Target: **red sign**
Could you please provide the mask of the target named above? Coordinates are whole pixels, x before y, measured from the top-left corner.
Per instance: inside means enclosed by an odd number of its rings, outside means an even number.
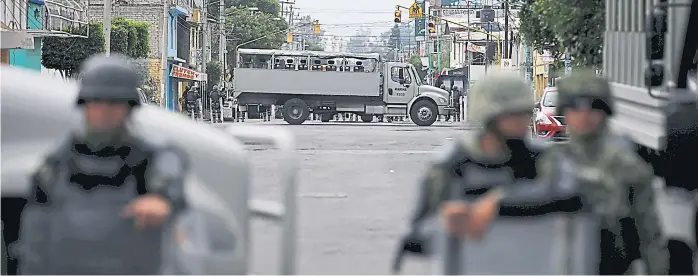
[[[169,76],[173,77],[191,80],[200,81],[203,74],[194,70],[177,65],[172,65],[172,69]]]

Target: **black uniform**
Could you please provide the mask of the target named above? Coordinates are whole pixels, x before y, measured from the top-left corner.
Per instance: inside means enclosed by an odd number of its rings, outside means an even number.
[[[187,92],[186,91],[185,98],[187,105],[187,109],[190,115],[192,111],[194,115],[198,115],[199,110],[198,107],[197,100],[201,97],[199,93],[196,89],[197,88],[190,88]]]
[[[221,108],[220,101],[222,92],[217,90],[215,87],[211,92],[210,91],[209,97],[211,101],[211,108],[213,117],[212,120],[214,122],[222,122],[221,113]]]
[[[186,208],[183,182],[187,171],[184,155],[176,149],[163,146],[156,146],[132,134],[126,127],[116,130],[109,136],[95,134],[88,129],[73,134],[47,157],[32,178],[34,185],[34,195],[29,201],[22,217],[18,250],[21,273],[30,274],[157,274],[161,268],[162,242],[167,224],[159,227],[139,230],[135,229],[132,220],[121,218],[120,213],[127,204],[141,195],[158,194],[170,201],[174,217]],[[117,59],[100,57],[87,64],[78,96],[78,106],[90,101],[127,101],[134,109],[140,105],[136,91],[138,75],[134,70]]]

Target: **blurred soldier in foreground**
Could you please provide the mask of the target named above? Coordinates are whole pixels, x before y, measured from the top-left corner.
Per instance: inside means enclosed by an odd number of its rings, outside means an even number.
[[[606,80],[592,72],[578,72],[558,82],[559,97],[558,114],[562,114],[566,117],[570,139],[569,143],[557,145],[541,156],[538,164],[539,176],[546,183],[560,182],[564,179],[573,179],[581,189],[584,201],[594,213],[600,215],[602,222],[600,248],[601,258],[598,270],[599,275],[617,275],[624,274],[634,260],[641,259],[646,263],[648,275],[659,274],[667,274],[669,258],[666,241],[661,233],[660,222],[656,213],[655,192],[652,186],[653,171],[622,138],[612,135],[607,128],[609,116],[613,115],[610,85]],[[492,218],[482,217],[482,222],[489,223]],[[491,209],[497,207],[483,205],[482,209]],[[492,201],[488,204],[496,205],[496,201]]]
[[[565,209],[576,210],[581,204],[578,200],[565,205],[564,197],[552,196],[546,192],[534,191],[532,199],[522,202],[512,201],[511,206],[489,208],[492,202],[507,198],[498,187],[509,186],[518,180],[536,178],[535,162],[538,151],[530,149],[523,140],[528,134],[528,123],[532,115],[533,101],[529,86],[519,76],[502,74],[490,74],[475,85],[470,95],[476,120],[485,126],[480,132],[470,137],[458,139],[429,166],[419,192],[416,212],[412,218],[410,231],[402,242],[401,252],[410,252],[427,256],[431,251],[430,239],[421,230],[431,217],[438,215],[446,231],[452,234],[447,246],[458,246],[459,240],[467,237],[479,239],[490,223],[482,218],[492,218],[498,213],[509,216],[534,216]],[[401,254],[399,254],[393,269],[398,270]],[[446,271],[445,274],[459,274],[459,271]],[[469,203],[463,199],[474,201],[478,199],[476,203]],[[459,257],[455,257],[454,262],[459,262]],[[481,196],[491,190],[487,195]]]
[[[211,102],[211,110],[212,115],[211,122],[214,123],[221,123],[223,122],[221,116],[221,105],[220,100],[222,96],[223,98],[223,88],[219,88],[218,85],[214,85],[212,90],[209,95],[209,98]]]
[[[99,56],[89,59],[84,65],[76,104],[84,112],[85,124],[52,152],[48,153],[43,163],[33,176],[34,194],[23,213],[18,252],[20,256],[22,274],[158,274],[161,264],[162,236],[168,219],[186,208],[183,182],[187,169],[183,154],[173,148],[153,146],[142,138],[133,136],[130,130],[129,117],[140,105],[137,89],[139,80],[137,72],[121,58]]]

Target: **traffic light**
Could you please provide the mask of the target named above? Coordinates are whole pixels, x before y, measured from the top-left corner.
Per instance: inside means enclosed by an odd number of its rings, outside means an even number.
[[[395,17],[394,22],[397,23],[401,23],[401,11],[398,9],[396,9],[394,13]]]
[[[320,35],[321,34],[321,30],[320,25],[319,23],[315,23],[314,28],[314,32],[316,35]]]
[[[433,22],[429,22],[428,25],[428,29],[429,33],[434,33],[436,32],[435,25]]]

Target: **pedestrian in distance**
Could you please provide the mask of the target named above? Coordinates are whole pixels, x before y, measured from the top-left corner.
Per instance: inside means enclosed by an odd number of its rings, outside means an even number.
[[[450,233],[449,244],[454,244],[466,238],[478,239],[486,232],[489,222],[484,219],[491,219],[498,213],[509,216],[533,216],[556,210],[567,208],[573,210],[579,207],[578,197],[575,202],[572,196],[567,197],[554,194],[549,191],[535,191],[527,196],[532,198],[522,201],[516,200],[517,193],[513,193],[514,200],[510,206],[489,208],[491,200],[505,202],[510,199],[503,192],[502,187],[522,181],[534,179],[537,175],[535,164],[540,150],[530,147],[525,140],[528,134],[528,123],[532,115],[532,109],[534,102],[529,86],[519,76],[493,72],[473,86],[471,97],[474,119],[484,127],[474,135],[457,139],[450,145],[429,165],[425,176],[420,185],[416,210],[411,220],[410,232],[402,239],[393,269],[397,271],[404,251],[423,256],[430,256],[433,249],[428,235],[423,230],[432,217],[437,217],[445,231]],[[456,271],[450,271],[445,274],[460,273]]]
[[[187,159],[178,148],[137,136],[130,121],[131,116],[141,105],[137,91],[140,79],[135,69],[119,56],[106,57],[100,56],[91,58],[83,64],[76,105],[84,115],[84,125],[69,135],[56,149],[47,154],[43,162],[32,177],[34,191],[22,215],[20,236],[16,251],[20,261],[19,270],[24,274],[84,274],[89,275],[118,274],[158,274],[161,267],[162,242],[169,220],[187,208],[184,191],[184,179],[187,173]]]
[[[610,84],[606,79],[589,71],[578,71],[559,81],[557,86],[559,95],[558,114],[564,114],[570,138],[569,143],[555,145],[539,158],[538,166],[539,176],[542,183],[554,183],[572,179],[580,189],[586,209],[599,216],[602,221],[599,236],[600,260],[598,270],[599,275],[617,275],[624,274],[635,260],[639,259],[643,260],[650,275],[669,273],[669,255],[666,238],[662,234],[661,226],[656,210],[656,195],[651,183],[654,177],[651,168],[623,138],[610,133],[608,127],[609,119],[614,113]],[[479,206],[484,209],[480,213],[492,213],[487,211],[496,208],[497,200],[493,200]],[[480,223],[487,224],[493,221],[491,217],[483,216]]]

